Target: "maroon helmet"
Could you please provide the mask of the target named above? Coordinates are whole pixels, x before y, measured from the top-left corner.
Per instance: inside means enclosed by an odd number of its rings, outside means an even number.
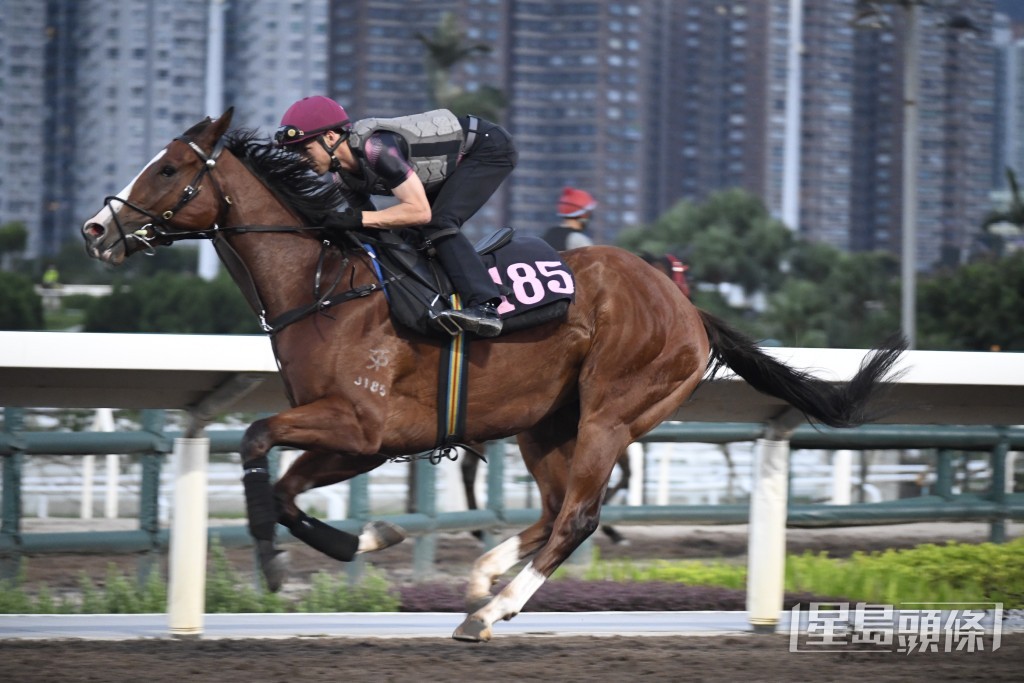
[[[323,96],[310,96],[302,99],[292,104],[282,117],[280,127],[274,136],[278,145],[288,145],[303,142],[331,130],[343,129],[349,122],[349,118],[343,107],[330,98]]]

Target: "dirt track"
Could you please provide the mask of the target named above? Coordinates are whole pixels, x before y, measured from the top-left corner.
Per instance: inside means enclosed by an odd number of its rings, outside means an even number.
[[[1004,638],[1002,647],[996,652],[913,655],[882,653],[799,654],[789,652],[788,639],[781,636],[610,638],[582,638],[506,637],[478,646],[445,639],[365,640],[346,639],[230,641],[18,642],[0,643],[5,680],[27,683],[40,681],[167,682],[197,681],[222,683],[309,682],[367,682],[558,681],[744,681],[833,681],[841,683],[928,681],[1020,681],[1020,666],[1024,658],[1024,634]]]
[[[441,638],[400,640],[316,639],[195,641],[145,640],[118,642],[86,641],[0,641],[0,658],[4,681],[202,681],[260,683],[267,681],[360,681],[443,682],[506,680],[539,681],[856,681],[1019,681],[1024,654],[1024,634],[1003,635],[1002,648],[996,652],[911,654],[847,652],[832,654],[790,653],[788,636],[757,636],[602,638],[501,637],[499,633],[491,643],[472,645]],[[632,559],[716,557],[741,561],[746,549],[745,529],[740,527],[622,528],[631,545],[615,547],[602,538],[595,541],[603,557]],[[833,555],[946,540],[985,541],[987,526],[977,525],[925,525],[843,530],[789,530],[789,551],[829,550]],[[51,557],[29,559],[29,582],[47,581],[52,588],[66,581],[73,585],[82,570],[101,580],[112,557]],[[479,551],[476,541],[465,533],[443,536],[438,546],[438,570],[434,580],[462,576]],[[398,582],[410,582],[412,544],[404,544],[372,558]],[[329,568],[330,561],[292,545],[296,582],[316,570]],[[252,565],[248,550],[231,551],[231,559],[241,568]],[[134,557],[117,560],[129,573],[134,567]],[[1010,527],[1011,535],[1020,535],[1020,525]]]

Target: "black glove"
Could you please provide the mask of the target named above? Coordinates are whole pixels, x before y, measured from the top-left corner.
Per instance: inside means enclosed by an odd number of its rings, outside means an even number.
[[[332,212],[325,215],[321,220],[323,227],[329,230],[350,230],[363,228],[362,215],[362,210],[349,207],[340,212]]]

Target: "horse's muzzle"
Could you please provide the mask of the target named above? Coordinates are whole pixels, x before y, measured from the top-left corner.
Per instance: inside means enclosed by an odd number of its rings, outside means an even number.
[[[127,257],[124,240],[110,240],[111,235],[116,232],[109,229],[109,227],[97,222],[87,222],[82,229],[82,234],[85,241],[86,252],[91,257],[109,264],[118,265]]]

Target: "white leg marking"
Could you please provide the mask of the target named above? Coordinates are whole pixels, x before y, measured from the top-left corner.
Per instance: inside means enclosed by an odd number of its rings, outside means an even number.
[[[503,618],[510,618],[518,614],[526,603],[530,599],[546,580],[545,576],[533,568],[531,561],[499,594],[473,616],[482,619],[488,627]]]
[[[357,553],[362,553],[377,551],[381,545],[379,536],[373,528],[368,525],[363,528],[362,532],[359,536],[359,540]]]
[[[489,595],[491,586],[502,575],[519,562],[520,540],[518,535],[506,540],[476,560],[470,574],[466,592],[467,598],[471,600]]]

